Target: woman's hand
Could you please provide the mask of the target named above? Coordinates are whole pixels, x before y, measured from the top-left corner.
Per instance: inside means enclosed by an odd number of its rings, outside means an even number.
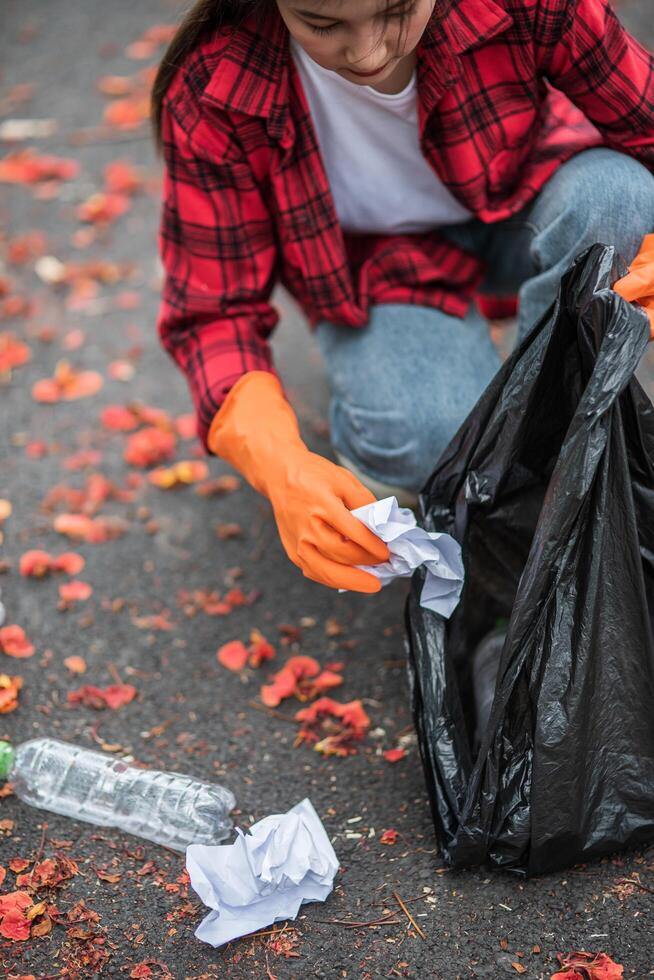
[[[272,372],[247,372],[233,387],[213,421],[208,436],[209,447],[239,470],[251,485],[271,501],[281,540],[287,554],[308,579],[333,587],[369,593],[380,591],[381,585],[378,578],[354,566],[379,564],[390,558],[387,545],[349,511],[377,499],[347,470],[308,450],[301,438],[296,417],[284,394],[278,378]]]
[[[378,579],[354,566],[373,565],[389,560],[388,546],[350,512],[354,508],[374,502],[376,498],[349,471],[302,447],[294,449],[286,458],[279,482],[273,481],[270,496],[281,540],[288,556],[309,579],[333,587],[369,593],[379,592],[381,585]]]
[[[632,302],[638,302],[645,310],[650,322],[650,339],[654,339],[654,234],[644,236],[638,253],[630,265],[628,274],[615,282],[612,288],[625,299]]]

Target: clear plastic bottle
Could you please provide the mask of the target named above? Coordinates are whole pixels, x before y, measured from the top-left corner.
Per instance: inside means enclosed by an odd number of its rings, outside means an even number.
[[[229,815],[236,802],[232,793],[218,784],[209,784],[194,780],[180,773],[142,769],[115,758],[51,738],[37,738],[12,747],[11,743],[0,741],[0,778],[9,779],[17,796],[27,804],[99,826],[114,827],[176,850],[184,851],[189,843],[215,844],[227,837],[233,825]]]

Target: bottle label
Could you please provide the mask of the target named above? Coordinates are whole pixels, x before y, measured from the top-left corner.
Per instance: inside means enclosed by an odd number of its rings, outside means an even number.
[[[6,780],[13,765],[14,751],[12,744],[6,741],[0,740],[0,779]]]

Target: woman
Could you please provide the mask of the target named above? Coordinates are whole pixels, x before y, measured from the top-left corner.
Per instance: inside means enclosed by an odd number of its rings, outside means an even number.
[[[271,501],[285,551],[308,578],[335,587],[378,592],[379,580],[355,566],[387,560],[388,549],[349,510],[391,493],[408,503],[498,367],[498,358],[474,299],[479,292],[518,298],[519,337],[524,336],[554,301],[562,274],[581,250],[598,241],[613,244],[628,263],[654,227],[654,57],[626,32],[604,0],[202,0],[187,15],[161,64],[153,92],[153,121],[166,166],[160,245],[166,276],[158,327],[163,344],[187,375],[198,416],[198,432],[207,450],[225,458]],[[300,438],[297,420],[274,371],[268,339],[278,318],[268,299],[277,280],[283,283],[302,305],[319,342],[332,390],[330,434],[341,467],[309,451]]]

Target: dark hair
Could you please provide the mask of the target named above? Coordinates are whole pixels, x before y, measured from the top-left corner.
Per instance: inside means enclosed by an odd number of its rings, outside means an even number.
[[[159,155],[162,151],[162,128],[161,121],[163,101],[168,88],[177,70],[187,55],[212,31],[227,26],[235,27],[249,15],[255,13],[261,20],[276,0],[196,0],[195,4],[188,10],[169,45],[159,65],[151,91],[150,106],[150,117],[156,150]],[[386,6],[390,8],[397,0],[386,0]],[[402,29],[405,23],[403,17],[401,24]]]

